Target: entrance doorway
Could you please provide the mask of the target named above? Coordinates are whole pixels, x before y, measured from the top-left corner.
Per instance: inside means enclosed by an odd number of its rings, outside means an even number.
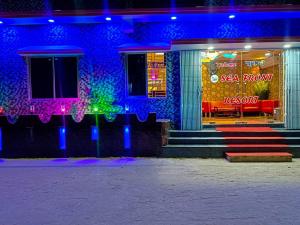
[[[202,108],[203,124],[256,124],[279,123],[283,123],[284,107],[283,97],[284,89],[284,80],[282,50],[274,50],[264,49],[256,50],[247,49],[243,50],[210,50],[205,52],[201,52],[202,76]]]

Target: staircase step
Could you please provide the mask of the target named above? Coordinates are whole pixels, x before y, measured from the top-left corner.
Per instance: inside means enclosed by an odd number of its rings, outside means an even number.
[[[168,139],[168,143],[171,144],[188,144],[192,145],[197,144],[300,144],[300,137],[268,137],[246,137],[242,136],[244,137],[171,137]]]
[[[287,152],[250,152],[252,153],[246,152],[226,152],[225,154],[228,161],[233,162],[292,162],[292,154],[291,154]]]
[[[279,152],[286,151],[291,152],[298,157],[300,156],[300,145],[281,145],[283,144],[275,145],[268,145],[270,144],[262,145],[264,144],[258,145],[221,145],[223,144],[209,145],[173,145],[169,144],[169,145],[162,147],[162,152],[161,157],[169,157],[173,158],[180,157],[195,158],[199,157],[204,158],[223,158],[226,151],[227,152],[259,152],[257,151],[264,152]]]
[[[259,128],[255,131],[249,131],[251,130],[245,131],[247,130],[236,132],[238,131],[225,131],[227,132],[217,131],[213,129],[212,129],[193,131],[172,130],[169,131],[169,136],[172,137],[222,137],[226,136],[231,137],[244,137],[242,136],[253,137],[261,136],[268,137],[278,136],[285,137],[300,137],[300,130],[296,130],[276,129],[267,131],[261,130]]]

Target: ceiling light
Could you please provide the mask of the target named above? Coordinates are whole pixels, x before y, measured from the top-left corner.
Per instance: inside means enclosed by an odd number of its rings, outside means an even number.
[[[213,46],[209,46],[208,49],[209,50],[213,50],[215,48]]]
[[[266,58],[267,57],[270,57],[272,55],[270,54],[272,53],[269,52],[265,53]]]
[[[56,21],[53,19],[48,19],[49,24],[50,23],[54,23]]]
[[[291,44],[286,44],[282,47],[285,48],[291,48]]]
[[[245,45],[244,48],[247,49],[251,49],[253,47],[250,45]]]
[[[176,16],[172,16],[171,19],[172,20],[176,20],[178,18]]]
[[[155,55],[164,55],[164,53],[160,52],[156,52]]]
[[[233,14],[232,14],[227,17],[230,19],[234,19],[236,16]]]
[[[113,19],[110,17],[106,17],[105,20],[107,21],[111,21]]]

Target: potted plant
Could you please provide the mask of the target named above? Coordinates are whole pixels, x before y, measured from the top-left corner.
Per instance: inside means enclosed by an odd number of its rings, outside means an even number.
[[[269,86],[269,82],[264,81],[261,81],[257,82],[254,86],[254,94],[255,96],[259,96],[259,100],[267,100],[269,97],[270,91]]]

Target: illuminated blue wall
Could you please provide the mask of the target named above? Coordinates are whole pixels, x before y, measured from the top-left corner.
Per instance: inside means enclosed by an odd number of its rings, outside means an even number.
[[[125,95],[125,71],[123,58],[119,53],[117,47],[123,44],[137,42],[143,44],[147,44],[155,42],[169,42],[175,39],[204,38],[227,38],[250,37],[293,36],[300,36],[300,24],[298,19],[271,19],[231,21],[225,20],[183,22],[177,21],[171,21],[147,23],[135,23],[130,30],[125,22],[111,22],[99,24],[64,24],[24,25],[8,26],[4,24],[0,25],[0,106],[3,106],[6,114],[13,123],[20,114],[29,114],[30,105],[35,105],[35,111],[43,121],[47,122],[52,114],[59,114],[61,104],[66,105],[67,113],[74,114],[74,119],[80,121],[85,113],[91,113],[91,100],[96,92],[105,94],[113,99],[112,104],[116,106],[118,113],[124,113],[124,106],[128,104],[130,113],[137,113],[140,119],[144,120],[149,112],[156,112],[159,119],[170,119],[175,125],[180,123],[180,101],[179,52],[171,52],[167,54],[167,97],[158,99],[128,99]],[[74,45],[84,49],[85,55],[79,60],[80,90],[80,102],[71,102],[66,99],[42,101],[36,100],[28,101],[28,78],[26,61],[17,54],[17,49],[35,45]]]

